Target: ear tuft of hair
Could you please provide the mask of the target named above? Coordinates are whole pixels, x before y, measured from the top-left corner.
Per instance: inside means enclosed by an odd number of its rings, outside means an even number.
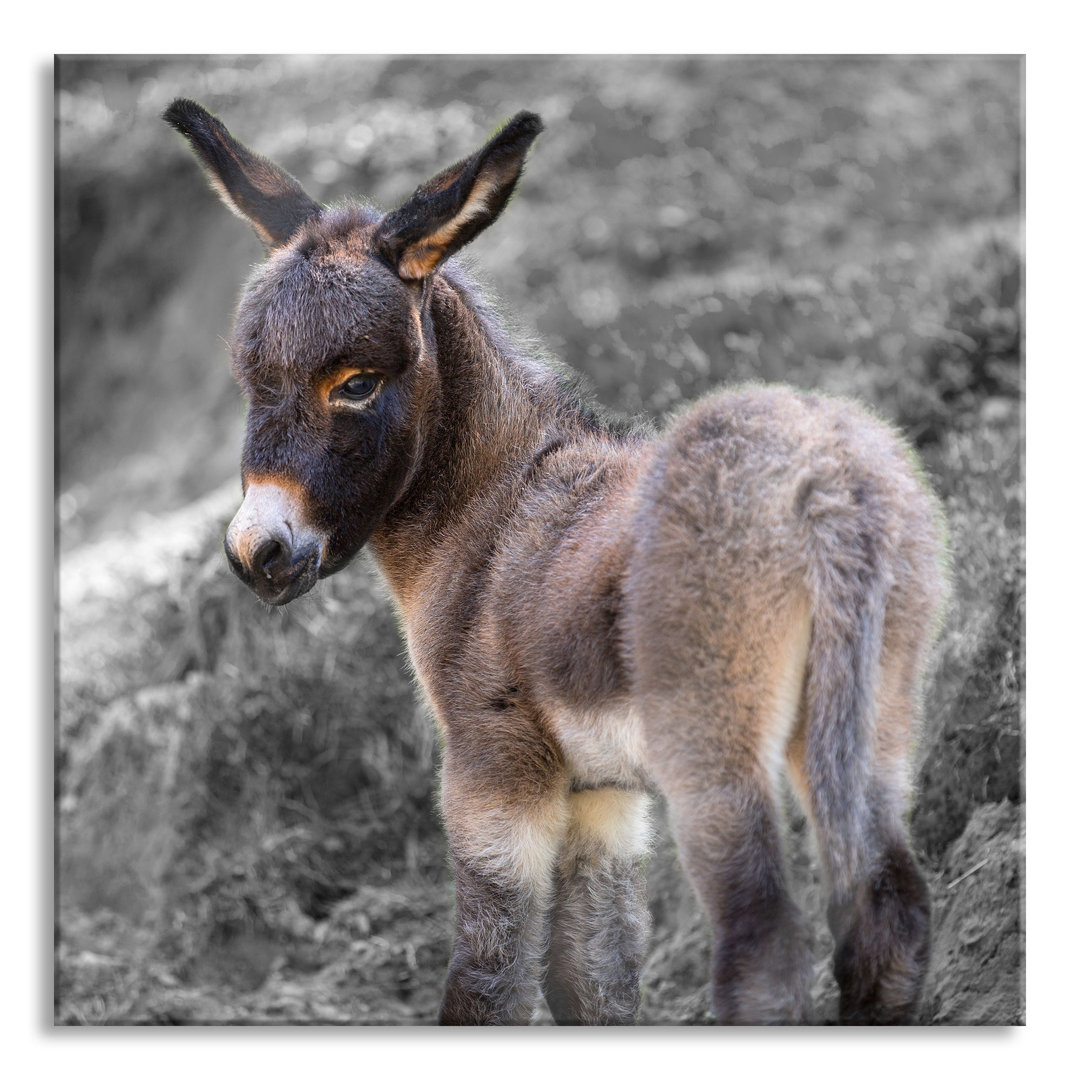
[[[162,112],[162,119],[168,123],[186,137],[190,138],[194,129],[199,125],[210,126],[217,123],[216,118],[203,107],[193,100],[185,98],[177,98]]]
[[[498,140],[510,141],[526,135],[530,142],[543,131],[544,126],[541,117],[535,113],[523,110],[513,116],[502,128],[493,141]]]
[[[253,227],[268,249],[274,249],[286,243],[302,223],[321,212],[321,206],[307,195],[299,183],[284,170],[249,150],[231,136],[227,128],[212,114],[196,102],[185,98],[178,98],[162,113],[162,118],[186,138],[203,167],[211,184],[228,207]]]
[[[433,273],[440,263],[460,249],[493,222],[505,208],[522,173],[529,148],[544,126],[536,113],[522,111],[515,115],[476,153],[446,169],[418,188],[411,198],[384,218],[378,230],[377,240],[384,255],[404,280],[419,280]]]

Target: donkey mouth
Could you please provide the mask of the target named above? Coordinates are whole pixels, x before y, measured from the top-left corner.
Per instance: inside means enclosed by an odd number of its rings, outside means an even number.
[[[265,603],[272,606],[283,606],[309,591],[319,579],[320,555],[318,550],[294,554],[285,543],[272,539],[265,539],[250,560],[240,559],[227,539],[225,546],[228,562],[234,573]]]
[[[263,580],[256,578],[252,585],[253,590],[262,601],[272,606],[284,606],[312,589],[318,579],[317,559],[313,564],[307,564],[301,572],[282,583],[276,580]]]

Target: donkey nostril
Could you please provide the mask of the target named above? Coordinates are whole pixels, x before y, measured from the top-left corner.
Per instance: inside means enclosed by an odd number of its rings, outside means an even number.
[[[281,542],[272,539],[266,541],[257,549],[253,562],[253,568],[256,573],[260,573],[268,579],[272,577],[275,569],[288,561],[288,552]]]

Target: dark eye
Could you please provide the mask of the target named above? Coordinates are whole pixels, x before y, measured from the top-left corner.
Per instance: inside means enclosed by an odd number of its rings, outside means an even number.
[[[353,376],[340,385],[338,393],[342,398],[354,401],[362,400],[370,396],[378,386],[378,380],[372,375],[358,374]]]

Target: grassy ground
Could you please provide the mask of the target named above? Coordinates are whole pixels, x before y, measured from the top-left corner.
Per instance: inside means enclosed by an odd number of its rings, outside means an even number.
[[[264,611],[226,571],[219,538],[237,503],[241,404],[230,382],[224,341],[238,285],[261,254],[257,239],[219,207],[180,141],[156,116],[174,95],[193,96],[220,113],[238,136],[286,166],[323,202],[362,192],[389,207],[520,107],[538,110],[548,124],[509,214],[470,249],[470,258],[521,326],[590,379],[605,405],[653,417],[720,384],[763,378],[860,397],[908,433],[946,507],[952,539],[956,591],[938,649],[921,745],[912,833],[935,897],[936,948],[919,1019],[926,1023],[1022,1023],[1024,544],[1020,66],[1007,59],[720,59],[278,58],[61,61],[58,82],[58,401],[61,580],[57,764],[58,876],[56,1015],[58,1023],[428,1023],[434,1018],[448,946],[453,897],[433,805],[434,735],[411,686],[392,613],[362,563],[281,614]],[[644,984],[646,1023],[706,1022],[707,932],[681,876],[662,815],[649,881],[655,932]],[[792,885],[808,911],[821,912],[820,875],[798,813],[791,814]],[[836,1007],[823,928],[815,1003],[821,1021]]]

